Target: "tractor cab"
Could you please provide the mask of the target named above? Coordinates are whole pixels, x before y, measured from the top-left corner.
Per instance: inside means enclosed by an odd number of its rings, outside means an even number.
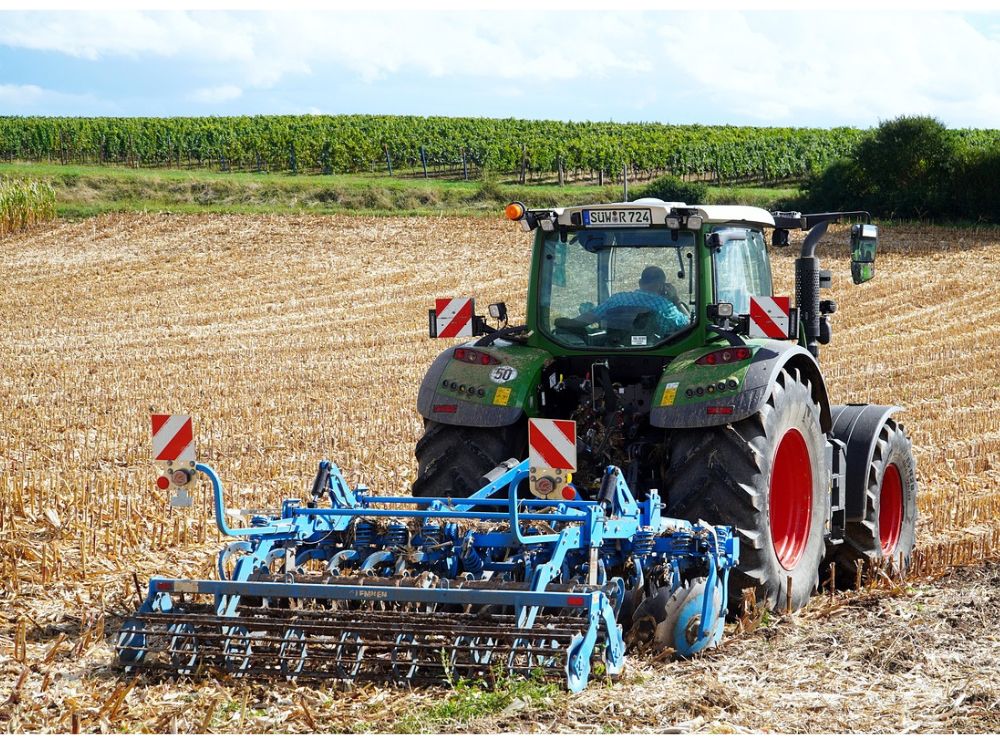
[[[775,225],[772,216],[762,209],[739,206],[691,206],[648,198],[633,203],[530,211],[514,203],[506,214],[527,230],[537,230],[527,318],[529,327],[537,337],[536,345],[565,351],[566,356],[579,356],[585,352],[671,356],[676,352],[706,343],[709,305],[731,303],[734,315],[748,315],[751,296],[771,295],[771,276],[764,230]]]

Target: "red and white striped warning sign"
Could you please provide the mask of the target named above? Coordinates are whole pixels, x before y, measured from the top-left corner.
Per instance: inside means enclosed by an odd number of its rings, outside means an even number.
[[[151,414],[152,427],[153,459],[159,461],[169,461],[192,462],[196,460],[194,447],[192,421],[190,416],[181,415]]]
[[[758,296],[750,298],[749,323],[749,333],[751,337],[762,338],[785,339],[789,338],[789,324],[790,302],[788,297],[768,297]]]
[[[529,467],[560,469],[568,471],[577,471],[576,433],[576,422],[572,420],[563,420],[533,418],[529,420]]]
[[[473,335],[473,314],[474,302],[473,298],[437,298],[436,303],[436,338],[446,338]]]

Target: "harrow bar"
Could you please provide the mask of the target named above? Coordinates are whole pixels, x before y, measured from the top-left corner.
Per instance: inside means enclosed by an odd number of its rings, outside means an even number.
[[[406,611],[383,612],[368,610],[290,610],[281,616],[266,607],[234,617],[216,616],[212,605],[196,605],[177,612],[136,615],[121,630],[115,649],[128,670],[171,672],[181,676],[215,670],[237,675],[397,682],[439,681],[458,677],[492,679],[499,674],[520,674],[568,680],[583,664],[573,665],[582,642],[580,617],[539,616],[532,628],[519,628],[511,616],[436,612],[431,614]],[[586,671],[601,661],[607,638],[601,638],[590,652]]]

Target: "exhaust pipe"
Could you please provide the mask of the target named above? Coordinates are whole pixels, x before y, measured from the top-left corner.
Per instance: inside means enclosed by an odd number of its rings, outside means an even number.
[[[820,273],[819,260],[815,255],[815,247],[826,232],[829,222],[823,221],[812,228],[803,243],[800,256],[795,262],[795,276],[796,304],[804,330],[809,352],[816,358],[819,354],[819,342],[822,336],[820,306]]]

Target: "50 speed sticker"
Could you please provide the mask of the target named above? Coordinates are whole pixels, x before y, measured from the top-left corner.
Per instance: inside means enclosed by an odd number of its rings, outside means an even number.
[[[491,381],[497,384],[504,384],[516,378],[519,372],[514,367],[507,365],[501,365],[496,367],[491,371],[490,376]]]

